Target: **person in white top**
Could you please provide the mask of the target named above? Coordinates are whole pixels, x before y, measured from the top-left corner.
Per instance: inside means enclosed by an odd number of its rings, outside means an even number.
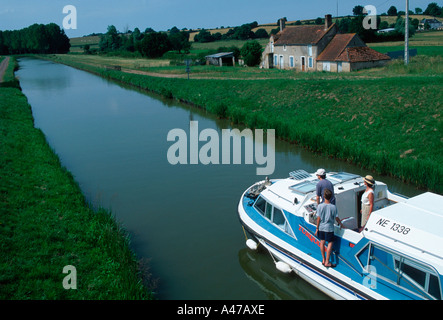
[[[366,189],[361,199],[362,205],[361,214],[362,212],[361,227],[363,229],[367,222],[371,213],[372,213],[374,204],[374,193],[375,181],[372,176],[368,175],[363,179],[364,181],[365,186],[366,184]]]

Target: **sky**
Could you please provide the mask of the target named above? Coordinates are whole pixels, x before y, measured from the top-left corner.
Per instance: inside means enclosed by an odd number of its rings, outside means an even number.
[[[269,23],[275,23],[280,17],[286,17],[288,21],[308,19],[323,17],[327,14],[338,15],[352,15],[352,9],[357,5],[372,5],[376,7],[378,14],[384,13],[393,5],[399,10],[405,10],[406,0],[285,0],[224,0],[220,1],[190,0],[85,0],[0,0],[0,30],[14,30],[21,29],[35,23],[41,23],[45,24],[53,22],[63,28],[63,21],[71,12],[63,13],[63,8],[68,5],[73,5],[76,9],[76,29],[64,28],[68,37],[78,37],[95,33],[106,32],[108,25],[114,25],[119,31],[132,30],[137,27],[142,31],[149,27],[157,31],[165,31],[173,27],[193,29],[202,28],[232,27],[256,21],[260,24]],[[442,7],[442,0],[409,0],[410,11],[420,6],[424,11],[430,2],[436,2]]]

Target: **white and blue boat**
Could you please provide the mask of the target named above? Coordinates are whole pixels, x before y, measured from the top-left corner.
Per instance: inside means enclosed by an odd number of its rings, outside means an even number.
[[[429,192],[409,198],[389,192],[387,184],[377,181],[374,193],[374,209],[363,230],[359,230],[361,197],[365,189],[362,177],[345,172],[329,173],[327,179],[333,183],[339,217],[345,227],[334,226],[335,241],[331,258],[334,268],[323,266],[319,239],[315,236],[316,192],[317,176],[302,170],[298,170],[290,173],[288,178],[262,181],[255,183],[243,193],[238,206],[239,218],[245,232],[247,246],[251,249],[265,248],[270,254],[279,270],[283,272],[293,272],[334,299],[385,299],[402,300],[415,299],[442,300],[443,262],[443,196]]]

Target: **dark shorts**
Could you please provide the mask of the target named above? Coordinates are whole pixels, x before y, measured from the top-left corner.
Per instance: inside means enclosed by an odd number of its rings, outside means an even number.
[[[328,242],[333,242],[334,240],[334,232],[330,232],[318,231],[318,237],[320,240],[324,240]]]

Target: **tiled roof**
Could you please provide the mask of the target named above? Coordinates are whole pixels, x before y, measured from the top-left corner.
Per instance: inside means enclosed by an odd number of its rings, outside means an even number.
[[[333,61],[337,59],[342,53],[346,48],[356,34],[354,33],[349,33],[347,34],[336,34],[329,44],[327,46],[321,53],[318,57],[316,61]]]
[[[376,51],[369,47],[349,47],[335,60],[339,61],[356,62],[363,62],[383,60],[390,60],[390,57],[386,55]]]
[[[306,26],[290,26],[286,27],[283,31],[281,31],[274,36],[274,45],[294,45],[301,44],[305,45],[310,44],[317,44],[320,39],[332,28],[336,26],[333,23],[329,29],[325,30],[324,25]]]
[[[334,36],[334,37],[328,45],[317,58],[317,61],[334,61],[357,62],[362,62],[384,60],[390,60],[390,57],[384,54],[378,52],[366,46],[355,33],[351,34],[338,34]],[[362,44],[355,46],[356,42],[358,45],[359,41]],[[354,46],[349,45],[353,42]]]

